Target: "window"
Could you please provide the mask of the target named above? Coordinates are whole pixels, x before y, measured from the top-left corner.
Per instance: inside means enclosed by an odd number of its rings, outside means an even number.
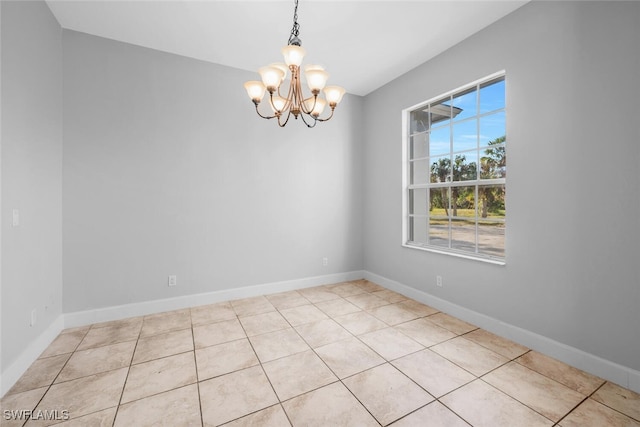
[[[505,74],[499,73],[403,111],[404,135],[403,166],[404,181],[403,210],[403,242],[405,246],[435,251],[501,263],[505,261],[506,130],[505,95]]]

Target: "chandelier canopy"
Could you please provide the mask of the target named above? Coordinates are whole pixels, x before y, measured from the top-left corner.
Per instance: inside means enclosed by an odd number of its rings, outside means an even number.
[[[262,81],[248,81],[244,85],[248,95],[254,103],[257,114],[261,117],[267,119],[276,118],[279,126],[284,127],[293,113],[295,119],[301,118],[308,128],[314,127],[317,123],[330,120],[333,116],[335,109],[346,91],[340,86],[325,86],[329,75],[320,65],[305,65],[304,70],[304,77],[312,95],[305,98],[301,83],[301,64],[306,52],[301,46],[301,41],[299,37],[299,26],[297,19],[298,0],[295,0],[294,21],[288,43],[282,50],[284,58],[284,63],[273,63],[258,70]],[[269,92],[269,105],[273,111],[273,115],[264,115],[259,110],[259,105],[265,94],[265,90]],[[325,118],[319,118],[328,103],[331,111],[329,116]],[[288,76],[289,78],[289,86],[285,96],[282,87]],[[325,98],[321,97],[320,92],[324,89]]]

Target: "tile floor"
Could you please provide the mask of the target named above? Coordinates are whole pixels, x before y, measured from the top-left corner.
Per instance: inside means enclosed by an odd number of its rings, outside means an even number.
[[[365,280],[343,283],[263,296],[69,329],[62,332],[2,400],[2,426],[44,426],[58,423],[62,426],[351,426],[566,426],[640,426],[640,395],[576,369]],[[34,420],[6,419],[21,410],[32,411]]]

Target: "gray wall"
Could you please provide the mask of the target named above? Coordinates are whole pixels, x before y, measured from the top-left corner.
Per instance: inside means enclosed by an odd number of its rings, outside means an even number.
[[[44,2],[2,2],[1,26],[2,60],[1,78],[2,90],[2,148],[1,171],[2,219],[2,298],[0,303],[2,312],[2,348],[0,372],[17,359],[19,354],[61,314],[62,284],[62,183],[62,61],[61,28]],[[20,209],[20,224],[17,228],[12,226],[12,209]],[[37,320],[33,327],[29,326],[31,309],[37,309]]]
[[[639,128],[640,100],[640,2],[532,2],[453,48],[365,97],[365,117],[375,117],[365,122],[364,179],[364,269],[476,311],[640,371],[640,264],[638,246],[640,230]],[[506,266],[499,266],[401,247],[401,110],[504,68],[507,74],[507,122],[508,154]],[[435,287],[436,275],[443,275],[444,288]]]
[[[310,130],[297,121],[280,130],[275,122],[259,119],[241,84],[257,78],[257,74],[64,30],[64,164],[63,171],[64,240],[64,312],[69,312],[356,270],[362,267],[361,219],[362,215],[361,98],[347,95],[331,121]],[[176,274],[179,286],[168,288],[166,276]],[[329,266],[322,266],[322,257],[329,257]]]

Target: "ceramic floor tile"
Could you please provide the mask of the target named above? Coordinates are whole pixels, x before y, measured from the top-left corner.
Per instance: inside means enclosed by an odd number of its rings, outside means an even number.
[[[47,387],[44,387],[6,395],[0,400],[0,408],[2,413],[0,416],[2,421],[0,423],[3,427],[15,427],[22,426],[26,420],[25,411],[31,411],[35,409],[38,403],[47,390]]]
[[[640,426],[640,395],[579,370],[363,279],[131,318],[64,329],[0,401],[1,409],[31,411],[70,416],[71,420],[56,419],[2,420],[2,426],[43,426],[55,423],[61,427],[166,426],[214,425],[245,426],[351,425],[444,426],[522,426],[551,425],[557,421],[558,427]]]
[[[261,367],[256,366],[204,381],[199,383],[202,412],[202,416],[205,426],[216,426],[236,419],[278,403],[277,398],[270,384]]]
[[[606,382],[593,396],[593,399],[629,416],[640,422],[640,394],[624,388],[610,382]]]
[[[345,297],[353,295],[365,293],[366,291],[352,283],[343,283],[327,287],[334,293],[344,298]]]
[[[57,427],[112,427],[115,419],[117,408],[113,407],[107,409],[86,415],[57,424],[54,425]]]
[[[295,291],[287,291],[289,292],[275,293],[277,294],[266,295],[266,297],[269,301],[276,309],[280,310],[288,308],[296,307],[302,305],[307,305],[311,302],[303,297],[299,292]]]
[[[136,341],[120,343],[84,350],[75,351],[56,380],[57,383],[74,379],[130,366],[134,350],[136,345]]]
[[[246,332],[247,336],[253,336],[275,331],[285,329],[290,327],[290,324],[282,316],[279,312],[274,311],[266,313],[250,316],[243,317],[239,319]]]
[[[437,401],[434,401],[426,406],[406,416],[392,425],[394,427],[414,427],[418,426],[423,427],[469,427],[469,424],[463,420],[453,412]]]
[[[582,401],[585,396],[553,380],[514,362],[510,362],[483,377],[483,380],[550,419],[557,422]]]
[[[382,291],[386,290],[386,288],[372,282],[362,279],[363,280],[358,280],[350,282],[351,283],[363,290],[367,292],[371,292]]]
[[[424,319],[417,319],[412,321],[395,326],[394,328],[418,342],[424,346],[429,347],[440,343],[450,339],[456,337],[456,334]]]
[[[219,303],[201,306],[191,308],[191,315],[192,325],[198,325],[233,319],[236,318],[236,314],[229,302]]]
[[[348,338],[352,336],[350,333],[332,319],[326,319],[315,322],[303,324],[295,328],[297,331],[309,345],[313,348],[319,347],[330,343]]]
[[[38,405],[37,410],[61,411],[67,410],[71,419],[116,406],[119,401],[129,368],[121,368],[116,370],[106,372],[61,383],[52,385]]]
[[[389,302],[381,298],[369,293],[364,293],[350,296],[345,298],[348,301],[352,303],[357,306],[363,310],[371,310],[371,309],[389,304]]]
[[[333,319],[354,335],[358,335],[381,329],[388,327],[388,325],[371,315],[363,311],[356,312],[336,317]]]
[[[131,367],[129,373],[125,386],[121,401],[124,403],[139,399],[197,382],[194,352],[188,352],[135,365]]]
[[[476,377],[456,365],[430,350],[426,349],[419,352],[403,357],[392,362],[393,365],[435,397],[439,397],[475,379]]]
[[[76,330],[78,331],[60,334],[47,348],[39,357],[42,358],[54,356],[73,352],[83,340],[88,332],[85,330]]]
[[[347,378],[343,382],[376,419],[383,425],[389,424],[434,400],[434,398],[390,364],[384,364]]]
[[[550,357],[534,351],[530,351],[515,361],[530,369],[548,377],[584,395],[589,395],[592,393],[605,382],[605,380],[589,374]]]
[[[230,302],[233,308],[237,315],[241,317],[246,316],[250,316],[264,313],[268,312],[275,311],[275,307],[271,304],[267,298],[263,296],[257,296],[259,297],[254,297],[237,300],[234,300]]]
[[[334,317],[342,315],[356,312],[362,310],[356,306],[342,298],[326,301],[315,304],[318,308],[330,317]]]
[[[308,350],[309,347],[293,328],[282,330],[249,338],[260,361],[264,363],[275,359]]]
[[[298,292],[312,303],[317,303],[334,299],[341,297],[322,286],[318,286],[320,287],[308,288],[299,290]]]
[[[339,378],[344,378],[384,363],[386,361],[358,339],[353,337],[344,340],[335,342],[315,349],[317,353]]]
[[[318,388],[331,383],[337,381],[337,377],[333,374],[316,354],[310,350],[268,362],[263,365],[264,369],[280,400],[283,401]]]
[[[106,327],[120,328],[130,326],[141,326],[143,321],[143,317],[131,317],[122,319],[115,320],[98,323],[91,325],[91,329]]]
[[[202,426],[197,384],[187,386],[121,405],[118,410],[114,427],[131,427],[162,426],[171,427],[175,426],[188,427]]]
[[[418,315],[396,304],[390,304],[369,310],[369,313],[391,326],[410,321],[418,318]]]
[[[140,322],[135,324],[128,324],[123,326],[117,325],[107,326],[99,328],[91,328],[86,335],[78,347],[78,350],[82,350],[86,349],[135,340],[137,340],[140,334],[141,326]]]
[[[341,383],[337,382],[306,394],[297,397],[283,403],[283,408],[294,426],[316,427],[350,427],[354,426],[363,427],[379,427],[378,423]]]
[[[475,375],[480,376],[508,362],[509,359],[482,346],[466,339],[461,336],[431,347],[432,350],[461,367],[469,371]]]
[[[280,312],[292,326],[297,326],[302,324],[316,321],[326,319],[329,317],[325,314],[315,306],[310,304],[311,305],[307,305],[299,306],[281,310]]]
[[[51,357],[38,359],[32,364],[11,389],[7,394],[12,394],[51,385],[56,378],[71,355],[71,353]]]
[[[244,338],[246,338],[245,332],[238,319],[233,319],[224,321],[196,326],[193,327],[193,331],[195,346],[196,349],[202,348]]]
[[[204,348],[196,350],[197,373],[199,381],[226,374],[238,370],[254,366],[259,364],[258,359],[252,347],[247,339],[243,339]]]
[[[474,427],[527,427],[552,426],[554,423],[511,397],[480,380],[475,380],[439,400],[445,405]]]
[[[406,300],[398,303],[398,305],[412,312],[421,317],[428,316],[439,312],[439,310],[424,304],[418,302],[414,300]]]
[[[189,309],[185,309],[164,313],[156,314],[149,316],[145,316],[144,319],[140,335],[142,337],[146,337],[160,334],[176,330],[186,329],[192,326],[190,311]]]
[[[391,303],[396,303],[407,300],[409,299],[407,297],[399,293],[390,290],[384,289],[385,290],[371,292],[372,294],[387,301]]]
[[[138,339],[133,360],[133,364],[141,363],[147,361],[194,350],[192,329],[184,329],[180,330],[152,336]]]
[[[498,336],[482,329],[477,329],[464,335],[464,338],[470,340],[510,359],[514,359],[526,353],[529,349],[512,341]]]
[[[604,426],[611,427],[640,427],[640,422],[639,422],[596,401],[591,399],[587,399],[579,406],[558,423],[560,427],[600,427]]]
[[[263,427],[277,427],[290,426],[290,424],[285,413],[280,404],[277,404],[226,424],[224,424],[224,427],[252,427],[256,426]]]
[[[65,329],[60,332],[60,334],[73,333],[78,333],[80,334],[88,332],[92,325],[86,325],[84,326],[73,327],[67,328]]]
[[[424,349],[424,347],[420,344],[398,331],[392,328],[386,328],[358,336],[362,341],[384,358],[388,360],[392,360]]]
[[[447,314],[441,312],[429,316],[425,318],[439,326],[451,331],[458,335],[461,335],[471,331],[477,329],[477,327],[469,323],[463,321]]]

